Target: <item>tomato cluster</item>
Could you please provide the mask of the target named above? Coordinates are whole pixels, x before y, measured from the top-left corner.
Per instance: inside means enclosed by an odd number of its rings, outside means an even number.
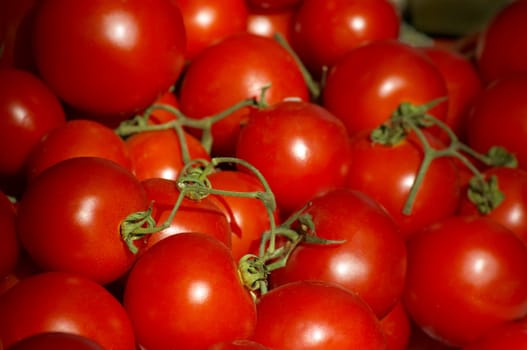
[[[527,343],[527,45],[516,37],[527,30],[527,0],[516,0],[500,9],[481,32],[458,38],[416,41],[404,29],[404,11],[391,0],[84,0],[4,0],[0,5],[0,286],[0,350],[69,349],[103,350],[356,349],[526,349]]]

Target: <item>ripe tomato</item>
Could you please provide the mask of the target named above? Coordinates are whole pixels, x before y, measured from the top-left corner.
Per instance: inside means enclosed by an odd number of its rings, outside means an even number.
[[[380,323],[387,342],[387,350],[408,350],[408,346],[411,332],[411,324],[409,318],[402,302],[399,301],[386,316],[381,319]]]
[[[445,80],[448,94],[448,113],[445,121],[450,127],[460,138],[464,138],[466,123],[466,119],[474,101],[483,88],[481,80],[475,67],[471,61],[465,56],[451,49],[449,49],[431,46],[423,48],[424,53],[430,58]]]
[[[506,322],[523,317],[527,312],[527,246],[509,230],[489,219],[476,216],[455,216],[436,222],[411,237],[408,243],[408,257],[407,280],[404,295],[404,304],[411,317],[427,334],[451,346],[464,346],[480,337],[493,328]]]
[[[126,139],[126,145],[132,164],[132,169],[137,178],[141,180],[152,178],[162,178],[175,180],[185,164],[181,148],[180,140],[175,130],[170,130],[152,131],[141,132],[133,135]],[[185,131],[184,136],[189,153],[190,159],[203,159],[210,160],[210,156],[199,140]]]
[[[418,49],[395,40],[380,40],[359,47],[349,51],[330,69],[322,92],[323,104],[327,109],[344,121],[351,135],[363,130],[370,130],[385,122],[402,102],[408,102],[419,105],[442,97],[446,97],[448,93],[443,76],[429,59]],[[431,109],[429,113],[442,120],[446,120],[448,104],[444,102]]]
[[[291,8],[294,8],[303,2],[303,0],[246,0],[248,4],[251,9],[262,10],[274,11],[278,11]]]
[[[104,350],[101,346],[91,339],[87,338],[87,337],[72,333],[60,332],[43,332],[22,339],[10,346],[8,350]]]
[[[172,121],[172,120],[176,119],[176,115],[168,111],[160,109],[154,109],[149,117],[148,122],[152,124],[161,124]],[[170,106],[175,108],[179,108],[179,103],[176,95],[170,90],[159,97],[153,104],[162,104]]]
[[[21,174],[25,162],[33,147],[38,144],[41,138],[54,128],[65,123],[66,118],[62,107],[58,99],[41,80],[32,74],[24,71],[12,69],[2,69],[0,73],[0,126],[0,148],[6,151],[0,153],[0,177],[13,177]]]
[[[188,198],[184,198],[169,227],[162,231],[151,234],[146,239],[147,242],[146,247],[147,249],[169,236],[185,232],[201,232],[214,237],[224,243],[227,247],[231,247],[232,238],[231,227],[228,220],[223,211],[216,203],[213,199],[206,197],[200,200],[193,200]],[[142,185],[146,192],[148,200],[153,204],[153,210],[152,215],[158,225],[164,223],[168,218],[180,194],[176,182],[173,180],[158,178],[153,178],[142,181]]]
[[[372,309],[379,319],[387,315],[401,297],[405,281],[406,261],[406,251],[405,242],[393,220],[382,206],[363,193],[346,189],[337,189],[312,199],[311,204],[305,211],[312,219],[315,231],[311,233],[323,239],[345,241],[339,244],[323,245],[303,243],[297,246],[288,258],[286,266],[276,271],[270,277],[275,285],[281,285],[292,281],[307,280],[320,280],[333,282],[358,294]]]
[[[400,18],[394,6],[387,0],[304,0],[297,9],[294,21],[294,30],[292,36],[292,46],[308,69],[316,75],[320,77],[322,66],[330,67],[346,53],[352,49],[373,41],[398,38],[400,23]]]
[[[240,281],[235,263],[229,249],[218,240],[202,233],[194,233],[177,234],[166,238],[148,250],[140,257],[128,276],[124,293],[124,305],[132,321],[139,345],[150,350],[173,349],[204,349],[218,342],[247,338],[253,331],[256,320],[256,307],[251,297]]]
[[[486,153],[491,146],[502,146],[515,155],[521,168],[527,169],[527,149],[524,142],[527,137],[527,72],[506,77],[493,82],[484,89],[474,103],[473,107],[467,121],[466,141],[469,146],[478,152]]]
[[[181,11],[185,27],[187,42],[185,56],[187,60],[192,61],[203,49],[214,44],[231,35],[245,31],[247,23],[248,11],[245,0],[225,0],[221,1],[207,0],[174,0]]]
[[[281,34],[286,41],[291,44],[291,40],[293,28],[293,20],[295,13],[295,9],[286,9],[278,11],[273,11],[271,12],[263,10],[257,10],[251,9],[248,16],[247,23],[247,31],[250,33],[272,38],[277,33]]]
[[[235,341],[217,343],[206,349],[209,350],[269,350],[271,349],[259,343],[249,340],[233,340]]]
[[[351,168],[347,180],[347,187],[363,192],[379,202],[391,215],[399,227],[403,235],[407,238],[420,228],[436,221],[454,214],[457,208],[460,196],[460,186],[457,167],[453,161],[447,157],[437,158],[433,160],[419,188],[409,214],[403,213],[403,209],[407,201],[411,189],[424,156],[423,147],[415,134],[411,132],[405,140],[393,146],[387,146],[373,143],[369,137],[369,133],[361,132],[351,139]],[[434,148],[442,148],[443,144],[426,132],[428,140]]]
[[[523,320],[519,321],[508,322],[492,330],[485,334],[477,340],[462,348],[462,350],[490,350],[513,349],[522,349],[527,347],[527,323]]]
[[[334,284],[317,281],[299,281],[283,285],[272,290],[262,296],[257,305],[258,318],[252,339],[257,341],[273,349],[291,350],[306,349],[320,350],[325,349],[339,350],[360,349],[386,349],[386,343],[379,322],[372,311],[360,297],[353,293]]]
[[[259,98],[263,87],[271,85],[265,96],[266,102],[271,105],[289,97],[297,97],[304,100],[309,100],[308,91],[303,77],[292,56],[273,39],[247,33],[232,36],[207,49],[189,65],[182,82],[179,99],[181,111],[186,115],[193,118],[202,118],[219,113],[247,98]],[[212,130],[214,141],[212,151],[213,155],[231,156],[235,153],[236,143],[241,127],[248,113],[249,108],[244,108],[233,113],[213,125]]]
[[[208,197],[214,200],[223,211],[229,221],[232,233],[232,253],[236,262],[246,254],[258,252],[262,234],[271,227],[268,213],[262,201],[256,198],[249,198],[233,196],[223,196],[215,195]],[[265,190],[262,183],[256,177],[251,174],[240,171],[232,171],[226,170],[213,173],[208,176],[213,189],[241,192],[264,192]],[[275,222],[279,222],[279,215],[278,210],[274,210]]]
[[[506,227],[516,234],[521,239],[527,243],[527,171],[519,168],[499,167],[487,169],[483,174],[487,179],[492,176],[496,176],[498,181],[498,186],[504,197],[502,202],[488,214],[484,214],[480,213],[476,205],[470,201],[467,195],[462,196],[459,211],[459,213],[466,215],[471,214],[481,215],[491,219]]]
[[[275,196],[280,212],[285,215],[302,207],[315,196],[343,185],[349,170],[349,145],[348,134],[342,122],[322,107],[313,103],[298,101],[285,101],[252,113],[248,122],[241,131],[237,146],[236,156],[252,164],[263,174]]]
[[[131,163],[125,143],[113,130],[103,124],[95,121],[78,119],[79,120],[71,120],[47,133],[39,144],[35,146],[26,163],[25,172],[30,182],[44,170],[57,163],[63,160],[76,157],[89,156],[104,158],[113,161],[127,169],[131,169]]]
[[[39,73],[55,93],[69,105],[105,122],[112,123],[128,118],[133,114],[148,106],[177,80],[183,68],[186,41],[183,20],[178,8],[171,0],[154,0],[147,3],[141,0],[101,0],[81,2],[65,0],[49,0],[40,3],[35,14],[34,33],[34,56]]]
[[[476,57],[476,61],[481,77],[488,83],[510,74],[527,71],[527,44],[522,40],[518,40],[518,33],[524,33],[527,29],[527,1],[520,0],[511,2],[505,6],[492,18],[483,31],[477,38]]]
[[[15,229],[15,211],[7,196],[4,193],[0,192],[0,278],[2,278],[13,272],[18,261],[20,253],[20,246],[17,233]]]
[[[74,272],[90,278],[100,283],[108,283],[120,277],[129,269],[135,258],[121,238],[120,225],[125,218],[134,213],[147,210],[148,204],[146,194],[138,179],[128,170],[109,160],[95,157],[79,157],[65,160],[52,166],[40,174],[27,188],[18,206],[16,221],[16,228],[24,247],[39,266],[45,270]]]
[[[105,288],[91,280],[75,274],[59,272],[47,272],[28,277],[20,282],[0,297],[0,343],[8,350],[12,344],[33,335],[49,332],[63,332],[75,334],[93,340],[105,349],[126,350],[135,349],[135,338],[130,320],[122,305]]]

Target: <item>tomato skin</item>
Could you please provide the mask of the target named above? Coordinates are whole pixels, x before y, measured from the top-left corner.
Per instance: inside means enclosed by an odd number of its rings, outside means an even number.
[[[23,246],[39,266],[45,270],[72,272],[78,273],[103,284],[113,281],[123,275],[134,261],[135,257],[121,238],[120,224],[130,214],[147,210],[149,204],[143,187],[130,171],[109,160],[95,157],[80,157],[65,160],[49,168],[38,176],[28,187],[19,203],[16,222],[16,228]]]
[[[490,331],[477,340],[462,348],[462,350],[489,350],[512,349],[521,349],[527,347],[527,324],[524,319],[519,321],[508,322]]]
[[[304,0],[246,0],[246,1],[251,9],[257,10],[278,11],[286,9],[294,8],[301,4]]]
[[[403,209],[423,158],[423,149],[420,142],[415,134],[410,133],[406,139],[393,146],[386,146],[379,144],[374,144],[369,137],[369,133],[362,132],[351,139],[351,170],[348,175],[346,187],[364,192],[384,206],[394,219],[404,236],[408,238],[419,229],[438,220],[452,215],[456,212],[460,197],[460,185],[457,167],[451,159],[444,157],[433,160],[417,193],[410,215],[403,214]],[[442,148],[443,144],[428,133],[424,132],[433,148]]]
[[[59,272],[47,272],[28,277],[20,282],[0,297],[0,341],[5,348],[9,348],[13,344],[29,336],[47,332],[66,332],[86,337],[98,343],[103,349],[128,350],[135,349],[135,338],[130,320],[122,305],[106,289],[91,280],[75,274]]]
[[[0,122],[2,126],[0,130],[0,147],[10,152],[2,152],[0,156],[0,175],[7,176],[19,175],[22,171],[25,162],[33,147],[38,144],[41,138],[51,130],[65,123],[66,118],[59,100],[39,78],[29,72],[13,69],[1,69],[0,74]]]
[[[58,332],[47,332],[36,334],[23,339],[10,346],[8,350],[104,350],[102,347],[92,340],[86,337],[72,333]]]
[[[259,343],[249,340],[235,340],[231,342],[226,342],[218,343],[206,349],[208,350],[270,350],[269,348]]]
[[[4,193],[0,192],[0,278],[2,278],[13,272],[18,261],[20,253],[20,245],[15,227],[15,211],[7,196]]]
[[[463,215],[481,215],[499,223],[513,232],[521,239],[527,243],[527,171],[519,168],[495,167],[482,172],[487,179],[491,176],[496,176],[498,180],[498,186],[504,197],[503,201],[489,213],[485,215],[480,213],[477,208],[469,199],[467,195],[461,196],[460,206],[458,212]]]
[[[265,96],[266,103],[270,105],[279,102],[288,97],[297,97],[303,100],[309,100],[309,94],[303,77],[292,56],[273,39],[248,33],[244,33],[231,36],[206,50],[190,64],[182,80],[179,98],[181,111],[187,116],[199,119],[219,113],[247,98],[259,98],[263,87],[271,85]],[[212,130],[214,141],[212,149],[212,155],[231,156],[235,153],[236,143],[242,123],[246,121],[249,108],[244,108],[233,113],[213,125]]]
[[[132,169],[136,177],[140,180],[145,180],[151,178],[162,178],[176,180],[184,164],[180,141],[175,130],[170,130],[152,131],[141,132],[133,135],[126,139],[125,143],[130,156]],[[201,159],[210,160],[210,156],[199,140],[189,133],[184,132],[184,137],[189,153],[191,159]]]
[[[186,41],[185,30],[181,13],[178,8],[172,1],[164,0],[149,1],[147,6],[142,0],[100,0],[85,2],[73,2],[66,0],[49,0],[40,3],[36,11],[34,27],[34,51],[36,63],[39,73],[54,92],[69,105],[105,122],[116,122],[127,118],[151,104],[177,80],[183,68]]]
[[[250,33],[272,38],[275,34],[279,33],[290,44],[292,40],[293,20],[295,13],[295,9],[284,9],[286,10],[274,11],[271,12],[263,10],[250,10],[247,21],[247,31]]]
[[[256,307],[249,293],[241,284],[234,261],[228,248],[218,240],[205,234],[193,232],[175,235],[165,238],[143,254],[132,269],[126,283],[124,295],[124,305],[132,321],[139,344],[149,350],[173,348],[188,349],[204,349],[218,342],[247,338],[253,331],[256,320]]]
[[[212,198],[206,197],[200,200],[193,200],[188,198],[184,198],[169,227],[159,232],[154,233],[148,236],[145,249],[148,249],[167,237],[184,232],[203,232],[223,242],[226,246],[230,248],[232,244],[232,238],[231,227],[228,220],[223,211]],[[146,192],[148,200],[153,204],[153,209],[152,216],[159,226],[169,218],[170,213],[180,194],[175,181],[167,179],[157,178],[152,178],[141,181],[141,183]]]
[[[387,342],[387,350],[407,350],[411,332],[411,326],[409,318],[402,302],[399,301],[386,316],[381,319],[380,323]]]
[[[447,88],[443,77],[431,61],[418,49],[395,40],[379,40],[359,47],[349,51],[336,63],[330,69],[322,93],[322,104],[331,112],[344,121],[351,136],[360,131],[373,129],[385,122],[402,102],[408,102],[419,105],[447,96]],[[431,109],[429,113],[442,120],[446,120],[448,104],[444,102]]]
[[[492,18],[483,31],[477,38],[476,49],[476,62],[481,76],[487,84],[508,75],[527,71],[527,46],[524,41],[517,39],[518,33],[524,33],[527,29],[527,1],[513,1],[505,6]]]
[[[427,334],[452,346],[464,346],[475,340],[493,328],[502,324],[525,316],[527,312],[527,246],[508,229],[488,219],[475,216],[455,216],[437,222],[417,233],[408,241],[408,259],[407,282],[404,294],[404,304],[411,317]]]
[[[316,75],[320,75],[323,66],[330,67],[350,50],[373,41],[398,38],[400,23],[400,18],[394,6],[388,0],[372,0],[368,1],[356,0],[304,0],[297,9],[293,25],[294,29],[292,36],[292,46],[309,70]]]
[[[110,128],[96,121],[79,119],[77,120],[70,120],[46,134],[39,144],[35,146],[28,158],[25,172],[29,182],[32,181],[36,176],[49,167],[63,160],[76,157],[90,156],[103,158],[111,160],[124,167],[131,170],[131,163],[128,151],[123,140]]]
[[[220,2],[212,0],[174,0],[181,11],[184,23],[187,40],[185,56],[188,61],[192,61],[203,49],[214,44],[231,35],[245,31],[248,14],[248,9],[245,0],[224,0]]]
[[[344,185],[349,169],[349,145],[348,134],[342,122],[322,107],[313,103],[298,101],[285,101],[252,113],[248,122],[241,131],[237,146],[236,156],[250,163],[260,171],[268,183],[275,196],[281,215],[287,215],[302,207],[315,196]]]
[[[370,306],[379,319],[384,317],[395,305],[401,296],[404,288],[406,265],[406,251],[405,242],[391,216],[376,202],[361,192],[344,189],[338,189],[326,193],[311,200],[311,205],[304,211],[311,216],[317,237],[345,242],[339,244],[326,246],[306,243],[298,245],[289,257],[286,265],[270,276],[274,285],[282,285],[292,281],[309,280],[321,280],[335,283],[356,293]]]
[[[386,349],[386,343],[378,321],[374,314],[361,298],[347,290],[330,283],[317,281],[297,281],[273,289],[261,297],[257,305],[258,318],[255,331],[251,338],[273,349],[291,350],[296,349],[333,349],[337,350],[362,349]]]
[[[493,146],[502,146],[515,155],[518,160],[519,167],[527,170],[527,149],[524,144],[527,136],[527,105],[526,101],[527,91],[527,73],[518,73],[495,81],[487,86],[480,94],[474,103],[467,121],[468,126],[466,133],[466,143],[477,152],[485,153]]]

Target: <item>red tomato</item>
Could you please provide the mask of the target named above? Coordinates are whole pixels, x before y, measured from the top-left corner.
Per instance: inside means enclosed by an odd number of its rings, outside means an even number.
[[[380,320],[380,323],[387,342],[387,350],[408,350],[408,346],[411,332],[411,326],[409,318],[402,302],[398,302],[387,315]]]
[[[380,324],[372,311],[362,299],[354,293],[330,283],[317,281],[299,281],[283,285],[272,290],[262,296],[257,305],[258,318],[252,339],[257,341],[273,349],[290,350],[307,349],[318,350],[327,349],[338,350],[361,349],[386,349],[386,344]]]
[[[346,53],[352,49],[373,41],[398,38],[400,23],[400,18],[394,6],[387,0],[304,0],[297,10],[294,22],[294,29],[292,37],[292,46],[310,71],[319,76],[323,66],[330,67]]]
[[[216,203],[213,199],[206,197],[200,200],[193,200],[188,198],[184,198],[169,227],[159,232],[151,234],[147,238],[147,248],[151,247],[155,244],[169,236],[185,232],[201,232],[214,237],[224,243],[227,247],[231,247],[232,238],[231,227],[228,220],[223,211]],[[168,218],[180,194],[176,182],[172,180],[159,178],[153,178],[142,181],[142,185],[146,191],[148,200],[153,204],[153,216],[158,225],[163,224]]]
[[[490,350],[513,349],[522,349],[527,347],[527,324],[524,319],[523,321],[508,322],[490,331],[477,340],[462,348],[462,350]]]
[[[402,102],[408,102],[419,105],[447,96],[447,88],[443,76],[429,59],[418,49],[394,40],[382,40],[370,43],[349,51],[330,69],[322,92],[323,104],[330,111],[344,121],[350,134],[354,134],[360,131],[373,129],[385,122]],[[446,120],[448,104],[444,101],[428,112],[441,120]]]
[[[25,251],[21,249],[18,259],[17,264],[11,272],[0,279],[0,296],[11,288],[19,282],[27,277],[42,272],[29,257]]]
[[[289,97],[297,97],[303,100],[309,100],[309,94],[303,77],[292,56],[273,39],[246,33],[232,36],[206,50],[190,64],[183,78],[180,93],[180,103],[181,111],[186,115],[193,118],[202,118],[219,113],[247,98],[259,98],[263,87],[271,85],[265,96],[266,102],[271,105]],[[232,156],[235,152],[236,143],[241,126],[248,113],[248,108],[244,108],[231,114],[226,118],[214,124],[212,130],[214,141],[212,151],[214,155]]]
[[[127,118],[146,107],[162,94],[178,79],[183,67],[186,41],[184,24],[180,11],[172,0],[152,0],[147,3],[141,0],[101,0],[81,2],[65,0],[49,0],[41,3],[36,12],[34,28],[34,54],[39,73],[55,93],[71,106],[109,123],[113,123]]]
[[[527,1],[520,0],[518,1],[512,1],[501,9],[490,21],[483,32],[477,37],[476,60],[480,74],[487,83],[510,74],[527,71],[527,43],[523,40],[518,39],[518,35],[527,31]]]
[[[225,0],[221,1],[207,0],[174,0],[180,9],[183,17],[187,38],[187,43],[185,56],[187,60],[192,60],[207,47],[212,45],[233,34],[245,31],[247,22],[248,12],[247,6],[245,0]]]
[[[281,34],[288,43],[291,43],[291,40],[293,28],[293,19],[296,12],[294,9],[283,9],[285,10],[271,12],[265,11],[250,10],[247,21],[247,31],[250,33],[272,38],[277,33]]]
[[[303,0],[246,0],[246,1],[251,9],[262,10],[274,11],[278,11],[295,7],[303,2]]]
[[[162,178],[176,180],[183,166],[185,165],[181,148],[180,140],[174,129],[142,132],[133,135],[126,139],[126,144],[132,164],[132,168],[134,173],[138,179],[143,180],[151,178]],[[191,159],[201,159],[210,160],[210,156],[199,140],[185,131],[184,136],[189,153]]]
[[[0,297],[0,343],[6,348],[27,337],[46,332],[65,332],[79,335],[95,341],[104,349],[127,350],[135,349],[135,338],[130,320],[122,305],[106,289],[91,280],[75,274],[56,272],[36,274],[21,281]]]
[[[168,111],[160,109],[154,109],[150,115],[148,121],[152,124],[162,124],[176,119],[176,115]],[[161,104],[170,106],[175,108],[179,108],[179,103],[177,98],[175,94],[171,91],[167,91],[153,103],[156,104]]]
[[[275,196],[280,212],[286,215],[302,207],[315,196],[343,185],[349,170],[349,145],[348,134],[342,122],[322,107],[313,103],[298,101],[285,101],[252,113],[248,122],[241,131],[237,146],[236,156],[250,163],[263,174]]]
[[[0,73],[0,126],[0,148],[4,150],[0,155],[0,176],[13,177],[19,175],[30,152],[49,131],[65,123],[65,116],[62,106],[57,98],[42,81],[30,73],[19,70],[9,69],[2,69]]]
[[[0,278],[2,278],[13,272],[18,261],[20,250],[20,245],[18,241],[18,236],[15,227],[15,212],[11,203],[7,196],[4,193],[0,192]]]
[[[465,133],[466,121],[469,111],[475,99],[482,89],[482,83],[475,67],[471,61],[466,57],[455,51],[437,47],[426,47],[422,50],[432,61],[441,73],[446,83],[448,95],[448,110],[446,122],[450,127],[459,137],[464,138]]]
[[[96,121],[78,119],[80,120],[71,120],[47,133],[39,144],[35,146],[26,163],[26,174],[30,182],[32,180],[43,171],[53,165],[63,160],[76,157],[89,156],[104,158],[113,161],[126,168],[131,169],[131,163],[125,143],[112,129]]]
[[[125,288],[124,297],[124,304],[132,321],[139,344],[148,350],[158,350],[172,348],[191,350],[196,349],[204,349],[218,342],[246,338],[252,334],[256,321],[256,308],[250,295],[240,282],[236,266],[228,248],[217,239],[201,233],[183,233],[165,238],[140,257],[130,272]]]
[[[230,342],[224,342],[218,343],[206,349],[208,350],[269,350],[271,349],[259,343],[249,340],[235,340]]]
[[[425,332],[433,337],[453,346],[465,346],[480,337],[493,328],[506,322],[525,316],[527,312],[527,246],[508,229],[488,219],[475,216],[457,216],[438,221],[411,237],[408,243],[408,257],[407,280],[404,295],[405,306],[412,318]]]
[[[422,227],[443,218],[453,215],[457,208],[460,196],[460,186],[457,168],[453,160],[446,157],[437,158],[433,160],[420,186],[409,214],[402,213],[424,156],[423,147],[415,134],[411,132],[405,140],[393,146],[387,146],[373,143],[369,137],[369,133],[362,132],[351,139],[351,170],[348,176],[347,183],[348,187],[365,193],[377,201],[386,208],[400,228],[403,235],[407,238]],[[434,148],[443,148],[443,144],[425,132],[429,141]]]
[[[52,166],[38,176],[27,188],[19,204],[16,221],[16,228],[24,247],[39,266],[45,270],[74,272],[90,278],[100,283],[108,283],[120,277],[129,269],[135,258],[121,238],[120,225],[125,218],[134,213],[147,210],[148,203],[144,189],[130,171],[109,160],[95,157],[80,157],[65,160]]]
[[[346,189],[337,189],[313,199],[305,212],[312,218],[315,230],[312,234],[324,239],[345,241],[344,243],[326,246],[308,243],[298,245],[288,258],[286,266],[276,271],[270,277],[275,285],[281,285],[292,281],[309,280],[320,280],[333,282],[358,294],[372,309],[379,319],[387,315],[401,297],[405,281],[406,261],[406,251],[405,242],[392,218],[378,203],[362,193]]]
[[[478,214],[489,218],[508,228],[527,244],[527,171],[519,168],[499,167],[487,169],[483,174],[487,179],[492,176],[496,176],[498,181],[498,186],[504,197],[502,202],[488,214],[481,214],[476,205],[470,201],[467,195],[462,196],[459,211],[462,214]]]
[[[91,339],[77,334],[61,332],[47,332],[43,333],[39,333],[22,339],[9,347],[9,350],[104,350],[101,346]]]
[[[262,234],[270,228],[270,224],[269,215],[262,201],[256,198],[249,198],[234,196],[223,196],[215,195],[210,197],[216,201],[229,221],[232,232],[232,253],[236,262],[246,254],[258,252]],[[240,171],[230,171],[226,170],[213,173],[208,176],[213,189],[241,192],[264,192],[265,190],[262,184],[256,176]],[[278,223],[279,219],[278,210],[274,211],[275,222]]]
[[[466,143],[477,152],[485,153],[493,146],[502,146],[515,155],[521,168],[527,169],[527,147],[525,147],[525,141],[527,137],[527,72],[506,77],[488,85],[484,91],[480,94],[474,104],[467,121]]]

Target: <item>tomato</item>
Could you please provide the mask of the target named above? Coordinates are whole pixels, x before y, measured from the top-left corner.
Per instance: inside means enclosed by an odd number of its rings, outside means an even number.
[[[303,2],[303,0],[246,0],[246,1],[251,9],[273,11],[278,11],[286,9],[294,8]]]
[[[18,261],[20,253],[20,246],[15,228],[15,212],[13,207],[8,198],[4,193],[0,192],[0,278],[2,278],[13,272]]]
[[[176,119],[176,115],[168,111],[161,109],[154,109],[149,117],[148,122],[152,124],[161,124],[172,121],[172,120]],[[159,97],[153,104],[161,104],[170,106],[174,108],[179,108],[179,105],[177,97],[171,90],[169,90]]]
[[[126,168],[131,169],[131,163],[125,143],[112,129],[96,121],[78,119],[80,120],[70,120],[46,134],[40,143],[36,145],[27,160],[25,170],[27,176],[30,181],[43,171],[53,165],[63,160],[76,157],[89,156],[104,158],[113,161]]]
[[[311,234],[324,239],[345,242],[338,244],[322,245],[307,243],[299,244],[290,255],[285,266],[270,276],[275,285],[281,285],[292,281],[307,280],[322,280],[336,283],[358,294],[372,309],[379,319],[387,315],[402,295],[405,280],[406,262],[406,251],[405,242],[393,220],[382,206],[363,193],[346,189],[337,189],[312,199],[311,204],[305,211],[312,219],[314,230]]]
[[[247,338],[253,331],[256,321],[256,307],[250,295],[240,282],[236,266],[229,249],[218,240],[205,234],[196,232],[173,235],[159,242],[142,255],[132,269],[127,280],[124,293],[124,305],[132,321],[139,345],[150,350],[174,348],[183,349],[204,349],[218,342]]]
[[[237,145],[236,156],[250,163],[262,173],[275,196],[280,212],[285,216],[302,207],[315,196],[344,185],[349,169],[349,145],[348,134],[342,122],[322,107],[313,103],[298,101],[285,101],[252,113],[248,122],[241,131]]]
[[[361,349],[386,349],[386,343],[379,322],[372,311],[362,299],[355,294],[334,284],[317,281],[299,281],[283,285],[272,290],[262,296],[257,305],[258,318],[252,339],[257,341],[273,349],[293,350],[304,349],[329,349],[338,350]]]
[[[385,122],[402,102],[408,102],[419,105],[442,97],[446,97],[448,93],[443,76],[429,59],[418,49],[395,40],[378,40],[351,50],[330,68],[322,93],[322,104],[330,111],[344,121],[350,134],[354,134],[360,131],[373,129]],[[444,102],[431,109],[429,113],[442,120],[446,120],[448,104]]]
[[[524,144],[527,136],[527,73],[518,73],[496,81],[485,88],[478,97],[474,104],[467,121],[468,126],[466,133],[466,143],[477,152],[485,153],[493,146],[502,146],[515,155],[521,168],[527,169],[527,149]]]
[[[527,347],[527,324],[524,319],[523,321],[508,322],[490,331],[477,340],[464,347],[463,350],[489,350],[512,349],[521,349]]]
[[[248,9],[245,0],[225,0],[221,1],[207,0],[175,0],[182,14],[187,38],[187,43],[185,56],[187,60],[192,61],[203,49],[214,44],[231,35],[245,31],[248,14]]]
[[[399,301],[390,311],[387,315],[383,317],[380,321],[381,326],[387,342],[387,350],[408,350],[408,346],[411,332],[411,326],[409,318],[402,302]]]
[[[297,97],[304,100],[309,100],[309,94],[303,77],[292,56],[273,39],[248,33],[231,36],[206,50],[190,64],[182,80],[179,98],[181,112],[190,117],[199,119],[219,113],[247,98],[259,98],[263,87],[271,85],[265,96],[265,100],[270,106],[288,97]],[[235,153],[236,143],[241,127],[248,113],[249,108],[243,108],[214,124],[212,128],[212,135],[214,139],[212,150],[213,155],[231,156]]]
[[[236,262],[243,256],[250,253],[257,253],[261,239],[262,234],[270,228],[270,223],[269,214],[266,209],[264,204],[260,199],[235,196],[226,196],[215,195],[208,197],[215,200],[219,207],[224,211],[225,215],[229,221],[232,233],[232,253]],[[212,173],[208,177],[213,189],[246,193],[247,192],[264,192],[265,188],[256,176],[242,171],[226,170]],[[279,222],[279,214],[277,209],[273,211],[275,223]]]
[[[9,347],[9,350],[105,350],[98,344],[89,338],[77,334],[61,332],[47,332],[43,333],[39,333],[22,339]]]
[[[227,247],[231,247],[232,238],[231,227],[227,218],[217,202],[210,198],[206,197],[199,200],[184,198],[168,228],[150,235],[146,239],[147,243],[146,248],[150,247],[169,236],[185,232],[202,232],[214,237],[224,243]],[[168,218],[180,194],[176,182],[173,180],[158,178],[150,178],[142,181],[142,185],[146,192],[148,200],[152,203],[153,207],[152,215],[158,225],[163,224]]]
[[[445,121],[458,136],[463,139],[465,134],[466,119],[474,101],[483,88],[481,80],[475,67],[472,62],[468,58],[453,50],[431,46],[423,48],[424,53],[429,57],[440,72],[445,80],[448,94],[448,110],[447,117]]]
[[[488,214],[481,214],[476,205],[470,201],[468,195],[462,196],[459,211],[462,214],[477,214],[488,217],[511,230],[521,239],[527,243],[527,171],[519,168],[499,167],[495,167],[487,170],[482,174],[488,179],[492,176],[497,176],[499,190],[504,196],[503,201]]]
[[[272,38],[275,34],[279,33],[290,44],[291,40],[293,28],[293,19],[296,12],[294,9],[287,9],[283,10],[270,12],[263,10],[250,10],[247,21],[247,31],[250,33]]]
[[[137,178],[141,180],[152,178],[162,178],[175,180],[185,164],[181,148],[180,140],[174,129],[158,131],[148,131],[137,133],[126,139],[126,146],[131,159],[133,171]],[[210,156],[199,140],[185,131],[184,134],[185,142],[189,152],[190,159],[203,159],[210,160]]]
[[[400,25],[400,18],[394,6],[387,0],[304,0],[296,11],[294,23],[294,30],[292,36],[292,46],[309,70],[319,77],[323,66],[329,67],[336,63],[345,53],[352,49],[373,41],[398,38]]]
[[[443,157],[434,159],[428,169],[418,189],[409,214],[403,211],[412,187],[417,177],[418,171],[424,156],[423,147],[415,134],[411,132],[404,140],[393,146],[389,146],[373,143],[369,137],[369,133],[361,132],[351,139],[351,168],[347,180],[347,187],[363,192],[379,202],[391,215],[399,227],[403,235],[407,238],[422,227],[438,220],[452,215],[456,212],[460,196],[460,185],[457,166],[451,158]],[[442,143],[428,133],[424,132],[432,147],[440,149],[444,147]]]
[[[509,230],[489,219],[476,216],[455,216],[436,222],[411,237],[408,243],[408,257],[407,280],[404,295],[404,304],[411,317],[427,334],[451,346],[464,346],[475,340],[493,328],[509,321],[524,317],[527,312],[527,246]]]
[[[108,283],[122,276],[134,262],[135,257],[121,238],[120,225],[129,215],[147,210],[148,204],[146,194],[138,179],[128,170],[109,160],[96,157],[79,157],[65,160],[52,166],[40,174],[27,188],[19,204],[16,220],[16,228],[23,246],[39,266],[45,270],[73,272],[86,276],[100,283]]]
[[[82,2],[74,2],[66,0],[49,0],[41,2],[36,11],[33,36],[35,61],[40,75],[55,93],[69,105],[107,123],[114,123],[127,118],[151,104],[177,80],[183,68],[186,41],[185,30],[181,13],[176,5],[170,0],[154,0],[147,3],[140,0],[101,0]]]
[[[0,296],[3,294],[19,282],[27,277],[42,272],[29,257],[27,253],[22,249],[20,252],[16,265],[9,273],[0,279]]]
[[[249,340],[233,340],[235,341],[217,343],[206,349],[209,350],[270,350],[269,348],[259,343]]]
[[[477,38],[476,57],[476,61],[481,77],[488,83],[510,74],[527,71],[527,46],[523,40],[518,40],[518,33],[524,33],[527,29],[527,1],[520,0],[511,2],[502,8],[497,12]]]
[[[41,138],[53,129],[65,123],[66,118],[62,106],[57,98],[41,80],[34,75],[24,71],[12,69],[2,69],[0,73],[0,126],[0,148],[6,151],[0,153],[0,177],[15,177],[20,175],[27,158],[32,149],[38,144]],[[4,188],[4,192],[11,193],[8,189]]]

